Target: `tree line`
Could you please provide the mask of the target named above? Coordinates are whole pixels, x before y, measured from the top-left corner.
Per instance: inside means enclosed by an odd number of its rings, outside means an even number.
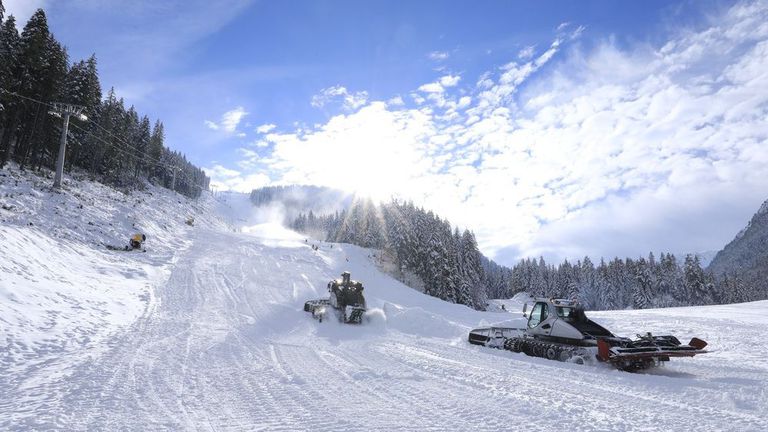
[[[508,298],[519,292],[526,292],[535,296],[579,299],[587,308],[604,310],[632,308],[636,309],[730,303],[756,300],[762,298],[758,290],[751,290],[743,283],[737,273],[725,274],[718,278],[703,269],[697,255],[687,255],[681,263],[672,253],[662,253],[658,259],[651,252],[647,258],[616,258],[607,262],[603,259],[595,266],[588,256],[574,263],[566,261],[556,266],[547,264],[543,258],[522,260],[511,268],[502,267],[489,262],[486,271],[490,280],[488,294],[495,298]]]
[[[55,103],[60,102],[82,106],[89,120],[83,121],[72,118],[68,132],[65,170],[70,171],[76,166],[106,183],[118,187],[138,187],[146,180],[175,190],[190,197],[195,197],[208,188],[210,180],[201,169],[189,162],[183,154],[166,148],[163,123],[158,119],[153,124],[146,115],[140,115],[134,106],[126,108],[124,100],[117,97],[112,88],[103,100],[95,55],[70,65],[67,49],[50,33],[45,12],[39,8],[27,22],[21,34],[17,31],[15,18],[11,15],[6,18],[4,8],[0,0],[0,169],[10,160],[15,161],[21,169],[54,168],[58,154],[59,142],[63,125],[60,119],[49,114]]]
[[[463,304],[479,310],[485,309],[487,301],[486,284],[481,255],[474,234],[467,230],[461,232],[433,213],[408,203],[395,201],[385,204],[377,205],[369,200],[357,199],[349,208],[326,215],[316,215],[312,212],[300,214],[290,225],[297,231],[312,234],[333,242],[349,243],[368,248],[383,250],[394,259],[396,277],[404,281],[414,276],[421,282],[420,287],[427,294],[454,303]]]
[[[405,282],[414,282],[408,276],[415,275],[424,293],[455,303],[464,304],[477,309],[484,309],[488,298],[510,298],[523,291],[534,296],[577,299],[589,309],[607,310],[632,308],[637,309],[731,303],[761,299],[761,293],[746,286],[736,272],[717,277],[703,269],[697,255],[687,255],[682,261],[670,253],[662,253],[658,260],[652,252],[647,257],[604,260],[595,265],[588,256],[573,263],[567,260],[557,265],[547,264],[543,257],[523,259],[510,268],[497,264],[480,253],[474,235],[469,231],[460,232],[435,214],[408,203],[395,201],[377,206],[368,200],[357,199],[349,208],[329,214],[302,213],[290,223],[291,228],[324,240],[383,250],[395,258],[396,277]]]

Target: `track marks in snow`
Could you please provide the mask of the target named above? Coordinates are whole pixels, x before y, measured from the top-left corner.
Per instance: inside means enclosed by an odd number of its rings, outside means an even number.
[[[765,394],[749,395],[726,389],[736,383],[724,372],[720,382],[696,377],[707,373],[698,363],[679,363],[693,375],[669,371],[671,376],[628,374],[597,366],[577,366],[472,346],[451,336],[456,328],[431,332],[428,338],[395,330],[397,326],[377,328],[346,326],[331,322],[317,323],[301,310],[304,299],[322,295],[322,282],[335,275],[332,252],[314,253],[307,247],[270,247],[249,236],[200,231],[193,247],[179,257],[171,276],[130,329],[110,339],[102,352],[82,360],[81,367],[54,379],[39,378],[34,385],[15,389],[14,402],[0,402],[0,409],[14,411],[14,423],[0,417],[1,429],[142,430],[267,430],[271,431],[416,430],[505,430],[533,422],[541,429],[622,430],[653,429],[661,423],[670,430],[686,429],[695,424],[704,429],[767,430],[768,423],[755,413]],[[425,315],[440,317],[439,326],[459,326],[437,312],[413,308],[399,320],[415,319],[406,329],[433,323]],[[745,370],[733,374],[745,377],[744,388],[753,389],[766,381],[763,369]]]

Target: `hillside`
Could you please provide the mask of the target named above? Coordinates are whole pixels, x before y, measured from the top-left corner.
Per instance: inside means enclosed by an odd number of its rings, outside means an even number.
[[[743,287],[749,290],[750,298],[768,298],[768,201],[765,201],[742,231],[715,256],[708,268],[715,276],[722,278],[724,274],[729,277],[737,277]]]
[[[320,243],[317,252],[298,234],[277,225],[258,222],[242,203],[246,195],[229,195],[224,204],[205,195],[195,202],[153,188],[127,195],[82,180],[67,182],[64,194],[50,194],[40,178],[3,170],[2,201],[14,211],[3,210],[0,263],[3,267],[0,339],[0,430],[38,430],[500,430],[534,422],[542,429],[617,430],[682,429],[758,431],[768,428],[762,409],[768,404],[768,372],[762,347],[766,302],[725,306],[591,313],[599,321],[623,336],[642,331],[677,334],[682,340],[696,335],[709,341],[712,353],[692,359],[681,359],[645,374],[627,374],[597,365],[578,366],[468,345],[466,335],[471,328],[496,322],[520,325],[519,300],[497,301],[511,311],[481,312],[426,296],[378,271],[368,249],[337,243]],[[301,309],[305,299],[325,296],[325,283],[345,269],[364,282],[372,322],[362,326],[345,326],[329,320],[319,324]],[[100,243],[118,240],[134,230],[134,225],[148,234],[147,253],[107,252]],[[236,229],[221,221],[242,221]],[[194,227],[183,223],[192,214]]]
[[[70,354],[102,349],[103,341],[155,306],[155,289],[167,281],[173,261],[191,245],[187,235],[193,228],[185,223],[192,217],[197,226],[226,227],[213,215],[216,202],[205,196],[195,201],[163,188],[149,185],[144,192],[122,193],[101,184],[88,181],[76,174],[75,179],[67,178],[61,193],[51,191],[51,179],[20,171],[13,163],[0,172],[0,292],[0,368],[22,374],[52,361],[67,363],[72,360]],[[124,246],[135,231],[147,234],[147,253],[107,251],[106,245]],[[10,376],[2,372],[0,382],[8,386]]]

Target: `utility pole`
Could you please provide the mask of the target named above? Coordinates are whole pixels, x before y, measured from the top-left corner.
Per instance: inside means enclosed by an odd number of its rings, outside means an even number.
[[[63,103],[53,103],[53,109],[48,113],[63,119],[63,124],[59,150],[53,187],[60,190],[63,173],[65,155],[69,122],[70,116],[74,116],[83,121],[87,121],[87,117],[82,112],[85,108],[82,106]]]
[[[173,173],[172,186],[171,190],[175,191],[176,178],[177,174],[180,169],[181,168],[176,167],[172,167]]]

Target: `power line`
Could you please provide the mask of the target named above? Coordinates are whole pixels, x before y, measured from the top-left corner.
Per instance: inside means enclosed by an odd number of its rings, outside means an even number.
[[[172,190],[175,190],[175,184],[176,170],[186,180],[189,186],[199,187],[202,191],[202,186],[197,184],[197,182],[191,179],[182,171],[182,167],[175,165],[169,165],[158,159],[153,158],[147,155],[142,151],[131,145],[94,121],[86,118],[88,123],[97,127],[106,133],[119,143],[120,143],[137,153],[133,154],[120,148],[113,143],[104,140],[91,132],[84,129],[74,124],[72,126],[84,132],[125,155],[139,159],[148,159],[157,163],[158,165],[170,170],[174,170],[174,178]],[[52,108],[56,111],[59,107],[57,105],[35,99],[0,87],[1,92],[26,100]],[[66,131],[63,131],[63,136],[66,136]]]
[[[196,181],[188,177],[185,172],[183,172],[181,167],[164,163],[162,161],[141,153],[133,153],[105,140],[92,132],[93,131],[88,131],[79,126],[72,124],[72,126],[91,136],[97,140],[109,146],[114,150],[126,156],[138,159],[142,159],[156,162],[160,166],[170,171],[177,171],[181,178],[185,179],[189,185],[203,189],[202,186],[198,185]],[[174,186],[170,189],[175,190]],[[174,182],[173,182],[175,187],[175,181]]]
[[[16,96],[22,99],[23,99],[40,104],[47,106],[54,109],[54,105],[50,103],[45,102],[29,97],[7,90],[3,88],[0,88],[0,92],[6,93],[10,95]]]
[[[126,150],[118,146],[114,143],[107,141],[90,131],[76,125],[72,126],[76,128],[99,141],[124,154],[124,155],[133,157],[139,159],[141,158],[148,159],[155,162],[159,165],[165,168],[174,168],[174,166],[167,165],[160,160],[152,157],[145,154],[140,150],[130,147],[131,150]]]
[[[114,134],[91,119],[87,119],[86,121],[100,129],[109,135],[115,140],[119,142],[129,148],[137,152],[143,153],[142,151],[123,140],[119,137]],[[29,97],[1,88],[0,87],[0,91],[33,102],[56,109],[56,105],[42,101]]]

